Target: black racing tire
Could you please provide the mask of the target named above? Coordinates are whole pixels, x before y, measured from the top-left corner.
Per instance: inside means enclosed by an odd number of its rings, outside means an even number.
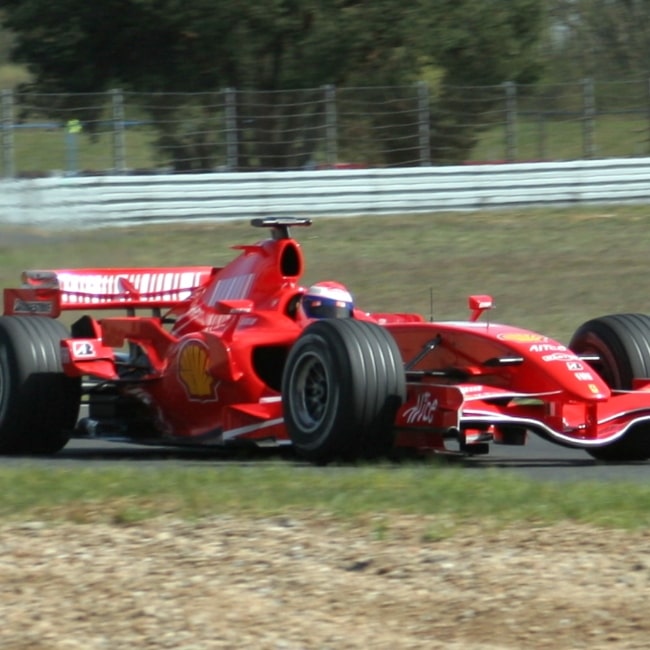
[[[0,454],[54,454],[65,446],[76,423],[80,405],[81,379],[67,377],[62,370],[60,354],[60,341],[68,336],[66,329],[59,321],[42,317],[1,316],[0,321]]]
[[[579,355],[593,355],[599,359],[589,363],[611,389],[632,390],[634,379],[650,377],[650,316],[643,314],[613,314],[590,320],[577,329],[569,344],[570,349]],[[590,455],[598,460],[611,461],[637,461],[650,459],[650,424],[637,426],[624,437],[608,445],[587,450]]]
[[[406,398],[405,372],[400,352],[394,339],[387,330],[374,323],[349,319],[332,319],[313,322],[307,327],[290,350],[283,373],[282,388],[284,419],[290,438],[298,454],[312,462],[325,463],[338,459],[347,461],[376,458],[388,454],[394,443],[394,422],[397,410]]]

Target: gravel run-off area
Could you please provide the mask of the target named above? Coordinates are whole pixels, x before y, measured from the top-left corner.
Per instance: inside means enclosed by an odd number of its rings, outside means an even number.
[[[354,523],[307,515],[261,519],[230,516],[188,522],[159,518],[132,525],[8,522],[0,527],[0,649],[5,650],[49,650],[140,649],[208,650],[215,648],[338,650],[349,648],[398,650],[413,648],[465,650],[546,649],[644,649],[650,646],[650,531],[623,532],[564,523],[555,526],[460,524],[433,518],[389,515]]]

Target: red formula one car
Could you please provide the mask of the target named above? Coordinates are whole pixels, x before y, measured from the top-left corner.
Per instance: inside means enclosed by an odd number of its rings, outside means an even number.
[[[610,315],[594,319],[579,327],[568,346],[534,332],[480,318],[493,305],[490,296],[469,297],[470,316],[465,322],[428,322],[418,314],[368,313],[355,308],[338,315],[343,318],[310,318],[303,307],[303,254],[299,243],[289,235],[289,227],[310,225],[309,219],[253,219],[252,226],[270,228],[269,239],[234,247],[241,252],[225,267],[86,269],[24,272],[22,287],[4,290],[4,314],[0,319],[0,451],[7,453],[55,453],[73,436],[128,440],[136,443],[204,446],[253,445],[293,445],[300,455],[315,462],[381,456],[401,447],[436,453],[487,453],[490,443],[522,445],[531,432],[565,447],[583,448],[594,457],[607,460],[644,460],[650,457],[650,316],[635,314]],[[85,312],[68,330],[57,319],[64,309]],[[100,318],[90,315],[118,309],[127,314]],[[88,415],[77,422],[81,405]]]

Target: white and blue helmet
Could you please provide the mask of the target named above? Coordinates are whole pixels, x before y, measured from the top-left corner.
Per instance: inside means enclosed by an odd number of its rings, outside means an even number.
[[[349,318],[353,316],[354,303],[351,295],[347,289],[342,284],[332,281],[323,281],[312,285],[302,297],[302,305],[305,315],[309,318],[323,319],[324,318]]]

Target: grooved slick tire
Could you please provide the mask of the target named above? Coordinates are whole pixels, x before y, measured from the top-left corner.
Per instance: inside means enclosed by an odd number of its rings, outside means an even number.
[[[282,391],[285,424],[294,447],[299,454],[314,462],[325,463],[335,459],[349,460],[373,458],[387,454],[394,444],[394,421],[397,410],[406,396],[405,374],[400,352],[395,341],[388,331],[373,323],[348,319],[318,320],[307,327],[291,349],[283,372]]]
[[[79,378],[69,378],[63,374],[60,359],[60,340],[68,336],[66,329],[60,322],[42,317],[2,316],[0,320],[0,453],[20,453],[49,454],[57,452],[67,444],[69,435],[77,420],[80,402],[81,383]]]
[[[650,378],[650,316],[642,314],[613,314],[590,320],[577,329],[568,346],[577,354],[597,355],[600,360],[590,363],[610,388],[628,390],[632,388],[634,378]],[[645,460],[650,458],[650,423],[636,427],[623,438],[607,446],[588,449],[588,453],[597,459],[608,461],[628,461]]]

